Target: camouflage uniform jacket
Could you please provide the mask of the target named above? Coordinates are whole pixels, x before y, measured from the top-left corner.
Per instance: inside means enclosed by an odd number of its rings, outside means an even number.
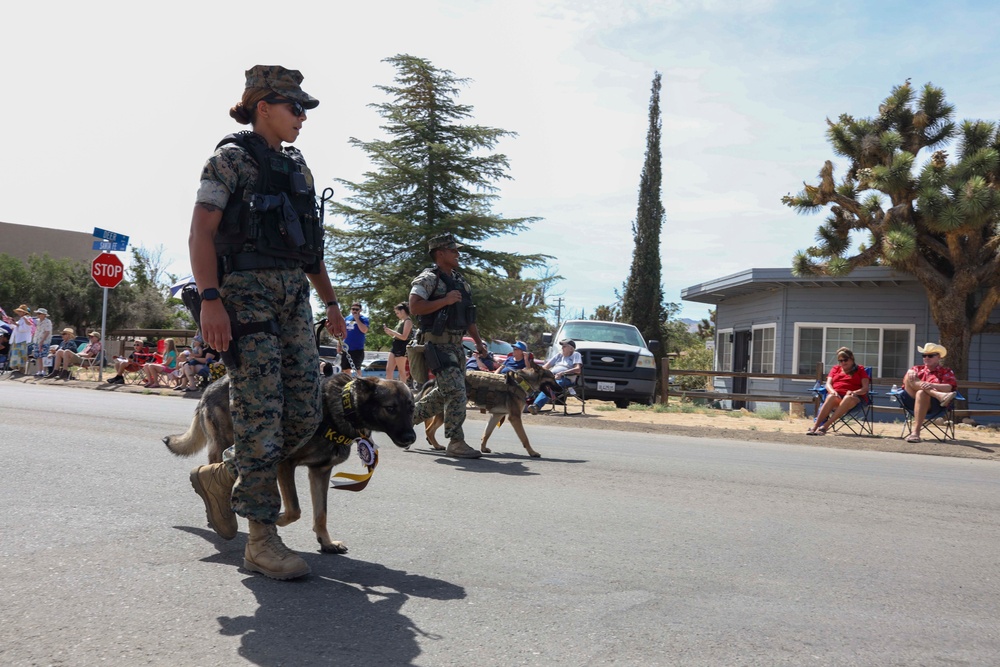
[[[444,297],[448,290],[444,282],[438,275],[436,265],[423,270],[412,282],[410,294],[418,296],[429,302]],[[457,288],[465,292],[471,297],[472,292],[471,287],[458,270],[453,270],[450,277],[455,283]],[[457,329],[446,329],[447,333],[454,335],[464,335],[465,330]]]
[[[259,175],[259,169],[251,154],[238,144],[228,143],[216,149],[215,153],[208,159],[202,170],[196,202],[213,206],[224,210],[232,194],[242,187],[245,199],[252,195]],[[300,166],[310,189],[314,188],[314,180],[302,154],[297,148],[287,146],[282,149],[283,154],[290,158]],[[246,250],[253,250],[253,245],[249,244]]]

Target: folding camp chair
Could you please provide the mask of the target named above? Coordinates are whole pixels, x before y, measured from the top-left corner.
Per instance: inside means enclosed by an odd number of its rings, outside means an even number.
[[[874,436],[873,425],[873,416],[874,398],[877,394],[872,390],[870,384],[868,393],[860,399],[858,404],[829,426],[829,431],[838,432],[843,428],[856,435],[863,435]],[[819,399],[819,406],[825,401],[828,394],[825,383],[817,382],[811,389],[812,393]],[[862,370],[869,372],[866,367],[860,366]]]
[[[967,400],[957,391],[954,399],[945,406],[936,405],[932,403],[922,425],[922,433],[928,433],[938,441],[943,442],[955,439],[955,425],[956,421],[955,406],[957,402]],[[904,388],[899,388],[895,391],[890,391],[888,396],[903,409],[905,421],[901,435],[903,437],[912,432],[914,413],[901,399],[901,395],[906,393]]]
[[[585,406],[586,402],[585,393],[585,384],[582,369],[579,374],[572,376],[574,379],[574,383],[565,387],[560,387],[560,391],[556,392],[548,404],[542,408],[542,412],[547,408],[554,413],[560,405],[562,407],[564,415],[575,414],[585,414]],[[579,405],[579,412],[569,413],[570,406],[574,407]]]
[[[135,349],[132,356],[134,360],[124,367],[123,372],[123,377],[126,384],[139,384],[145,380],[143,369],[144,365],[155,360],[155,356],[146,345],[141,348]]]

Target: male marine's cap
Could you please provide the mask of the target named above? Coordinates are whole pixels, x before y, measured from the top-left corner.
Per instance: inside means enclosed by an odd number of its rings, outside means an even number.
[[[458,243],[452,234],[449,233],[430,238],[428,241],[428,251],[431,255],[435,250],[443,248],[457,249],[463,247],[463,245]]]
[[[291,100],[298,101],[305,109],[313,109],[319,105],[319,100],[309,95],[302,90],[300,85],[304,78],[298,70],[290,70],[278,65],[267,66],[263,65],[258,65],[246,71],[246,88],[261,88],[268,89]]]

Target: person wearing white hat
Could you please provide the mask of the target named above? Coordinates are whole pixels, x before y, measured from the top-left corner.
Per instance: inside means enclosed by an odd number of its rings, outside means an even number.
[[[41,377],[45,375],[42,365],[42,359],[47,356],[50,342],[53,335],[53,327],[52,322],[49,318],[49,314],[46,308],[38,308],[34,311],[36,328],[32,340],[33,351],[31,355],[35,359],[36,367],[35,377]],[[25,373],[28,373],[28,365],[31,359],[27,359],[25,365]]]
[[[903,378],[903,388],[906,392],[899,396],[902,403],[913,412],[914,418],[912,432],[904,439],[908,442],[915,443],[921,442],[920,432],[928,412],[947,406],[955,397],[958,384],[956,376],[952,370],[941,365],[941,361],[947,356],[947,350],[944,346],[934,343],[929,343],[917,348],[922,356],[924,364],[912,367]]]
[[[19,375],[27,370],[28,346],[31,341],[33,321],[30,309],[25,303],[13,310],[19,317],[14,327],[10,342],[11,346],[11,352],[9,366],[15,375]]]

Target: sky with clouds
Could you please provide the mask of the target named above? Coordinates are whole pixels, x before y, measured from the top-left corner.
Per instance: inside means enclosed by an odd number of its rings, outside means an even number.
[[[474,121],[519,133],[498,146],[510,158],[512,180],[503,182],[495,212],[508,217],[543,217],[525,233],[489,241],[494,249],[541,251],[556,257],[549,269],[566,278],[553,290],[573,317],[612,301],[629,273],[639,178],[644,158],[650,88],[654,71],[662,72],[663,203],[666,211],[661,247],[665,296],[676,303],[684,287],[753,267],[789,267],[794,252],[810,245],[823,216],[800,217],[780,204],[781,195],[799,190],[833,154],[825,140],[826,117],[876,115],[879,102],[904,79],[942,86],[959,118],[1000,119],[996,39],[1000,10],[990,2],[715,0],[434,0],[367,3],[313,2],[56,2],[5,7],[5,37],[0,43],[7,88],[0,119],[8,134],[0,168],[0,221],[87,232],[97,227],[122,233],[149,249],[162,245],[172,274],[188,275],[187,234],[199,170],[221,136],[240,128],[227,115],[243,90],[243,71],[255,64],[280,64],[303,71],[305,90],[321,100],[298,140],[321,189],[339,178],[358,181],[369,166],[363,152],[348,145],[349,138],[379,138],[379,118],[368,105],[385,99],[373,86],[391,84],[395,70],[381,60],[401,52],[419,56],[472,81],[458,99],[474,106]],[[682,303],[681,315],[698,319],[708,314],[704,304]]]

